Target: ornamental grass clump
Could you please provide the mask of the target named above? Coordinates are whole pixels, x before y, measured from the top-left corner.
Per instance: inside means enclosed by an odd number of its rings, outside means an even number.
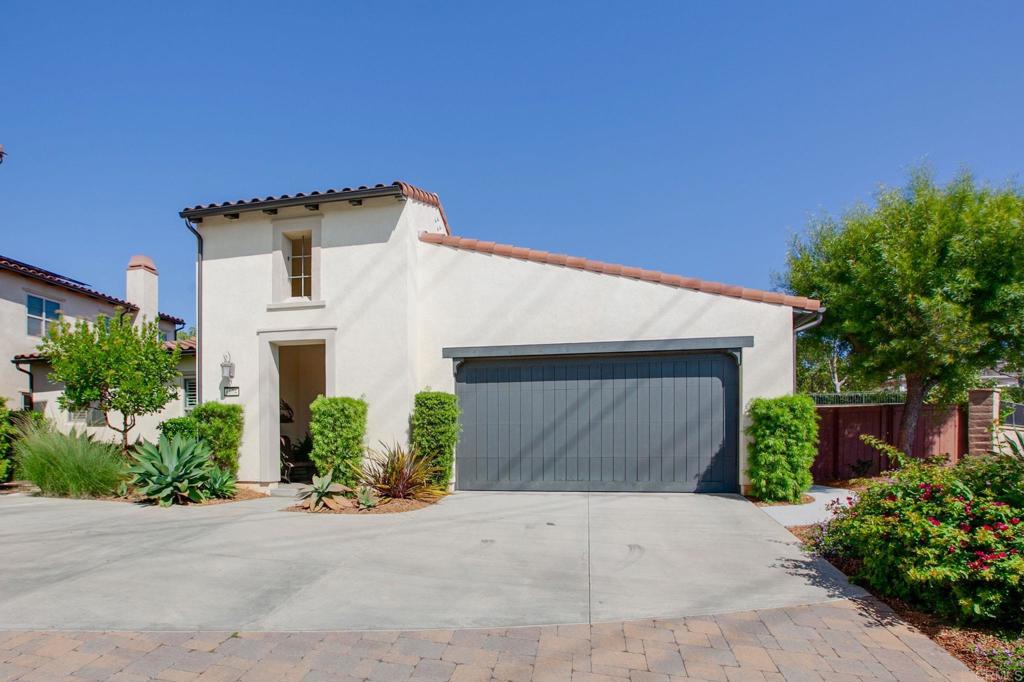
[[[127,465],[118,448],[110,443],[95,440],[85,433],[72,429],[68,435],[55,430],[47,424],[27,420],[19,424],[19,437],[14,443],[14,460],[19,476],[35,483],[44,495],[81,498],[114,496],[126,476]]]
[[[849,563],[854,579],[887,596],[897,597],[924,610],[965,622],[987,623],[1004,627],[1024,627],[1024,508],[1020,507],[1019,488],[1024,466],[1019,460],[999,454],[967,457],[961,465],[949,466],[938,460],[903,460],[902,467],[887,479],[873,484],[856,499],[837,506],[834,518],[826,524],[814,547],[822,554]]]

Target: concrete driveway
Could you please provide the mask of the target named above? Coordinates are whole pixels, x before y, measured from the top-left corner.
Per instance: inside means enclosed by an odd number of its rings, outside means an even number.
[[[7,496],[0,499],[0,629],[227,630],[316,630],[454,628],[599,622],[688,616],[808,604],[864,594],[827,563],[805,557],[789,532],[747,501],[737,496],[672,494],[458,493],[427,509],[399,515],[311,515],[280,512],[291,500],[272,498],[207,507],[158,509],[120,503]]]

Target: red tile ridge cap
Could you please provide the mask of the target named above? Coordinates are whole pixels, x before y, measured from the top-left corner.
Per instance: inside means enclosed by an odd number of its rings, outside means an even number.
[[[422,232],[419,237],[421,242],[500,256],[623,277],[697,291],[757,302],[783,305],[802,310],[816,312],[822,309],[820,301],[810,298],[720,283],[656,271],[593,260],[510,245],[459,237],[446,234]]]

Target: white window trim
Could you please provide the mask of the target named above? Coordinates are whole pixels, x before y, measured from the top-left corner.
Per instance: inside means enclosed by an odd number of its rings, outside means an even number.
[[[273,229],[273,250],[271,304],[290,303],[309,303],[323,300],[322,291],[321,254],[321,231],[322,215],[313,215],[296,218],[288,218],[272,221]],[[311,270],[310,293],[309,297],[291,297],[291,275],[288,258],[291,246],[288,240],[303,233],[307,233],[311,241],[311,255],[310,264]]]
[[[46,337],[47,322],[54,322],[59,320],[63,315],[64,300],[51,297],[29,290],[25,290],[26,334],[31,337],[42,338]],[[34,315],[29,312],[28,300],[30,296],[43,300],[43,312],[41,316]],[[51,319],[46,317],[46,302],[57,304],[59,313],[57,318]],[[28,331],[28,319],[39,320],[42,333],[37,335]]]
[[[195,375],[184,375],[182,378],[182,401],[183,411],[186,413],[190,412],[198,403],[198,387],[197,380]],[[193,396],[191,404],[190,403],[188,395],[189,393],[186,387],[186,382],[191,382],[193,385]]]

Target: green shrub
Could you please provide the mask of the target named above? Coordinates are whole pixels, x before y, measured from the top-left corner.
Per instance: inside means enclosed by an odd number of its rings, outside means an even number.
[[[356,482],[353,464],[357,464],[363,456],[368,406],[364,400],[350,397],[332,397],[318,396],[310,406],[311,411],[310,432],[314,443],[310,457],[321,476],[333,470],[334,479],[352,487]]]
[[[113,495],[126,477],[126,463],[118,448],[114,444],[93,440],[90,436],[72,429],[68,435],[44,425],[26,422],[19,427],[20,434],[14,445],[14,457],[19,475],[35,484],[46,495],[74,497],[97,497]]]
[[[749,406],[750,424],[745,431],[751,441],[748,450],[748,476],[751,481],[754,495],[761,500],[799,502],[803,493],[812,485],[811,467],[817,454],[818,432],[818,414],[813,400],[806,394],[773,398],[755,398]]]
[[[162,435],[157,444],[144,441],[136,446],[131,456],[136,462],[128,470],[133,476],[131,483],[144,497],[155,501],[162,506],[192,502],[201,502],[209,497],[209,482],[211,467],[211,450],[205,441],[176,437],[172,440]]]
[[[430,502],[447,493],[447,485],[436,483],[437,471],[430,458],[411,448],[407,450],[396,444],[392,446],[383,446],[382,452],[372,452],[361,464],[348,463],[361,486],[372,488],[382,497],[394,499],[416,499]]]
[[[815,547],[820,553],[850,561],[855,570],[855,579],[886,595],[896,597],[925,610],[962,621],[986,622],[1003,627],[1024,626],[1024,509],[1010,501],[1019,492],[1021,469],[1010,457],[994,456],[970,456],[954,468],[935,460],[908,460],[890,479],[874,483],[857,499],[837,506],[834,518],[825,525]]]
[[[176,417],[168,419],[160,423],[157,427],[161,434],[169,439],[176,437],[188,438],[195,439],[199,439],[199,423],[190,415]]]
[[[410,422],[410,446],[429,459],[436,471],[433,482],[446,486],[451,481],[455,447],[460,434],[458,397],[454,394],[427,390],[416,394],[414,401],[414,407]]]
[[[16,431],[12,416],[13,413],[6,407],[6,398],[0,397],[0,483],[5,483],[8,479],[8,475],[11,468],[9,465],[9,460],[13,442],[15,438]]]
[[[198,437],[207,443],[212,453],[212,459],[218,466],[227,470],[236,476],[238,469],[238,452],[241,441],[243,426],[243,410],[241,405],[212,402],[205,402],[194,407],[189,416],[196,421]]]

